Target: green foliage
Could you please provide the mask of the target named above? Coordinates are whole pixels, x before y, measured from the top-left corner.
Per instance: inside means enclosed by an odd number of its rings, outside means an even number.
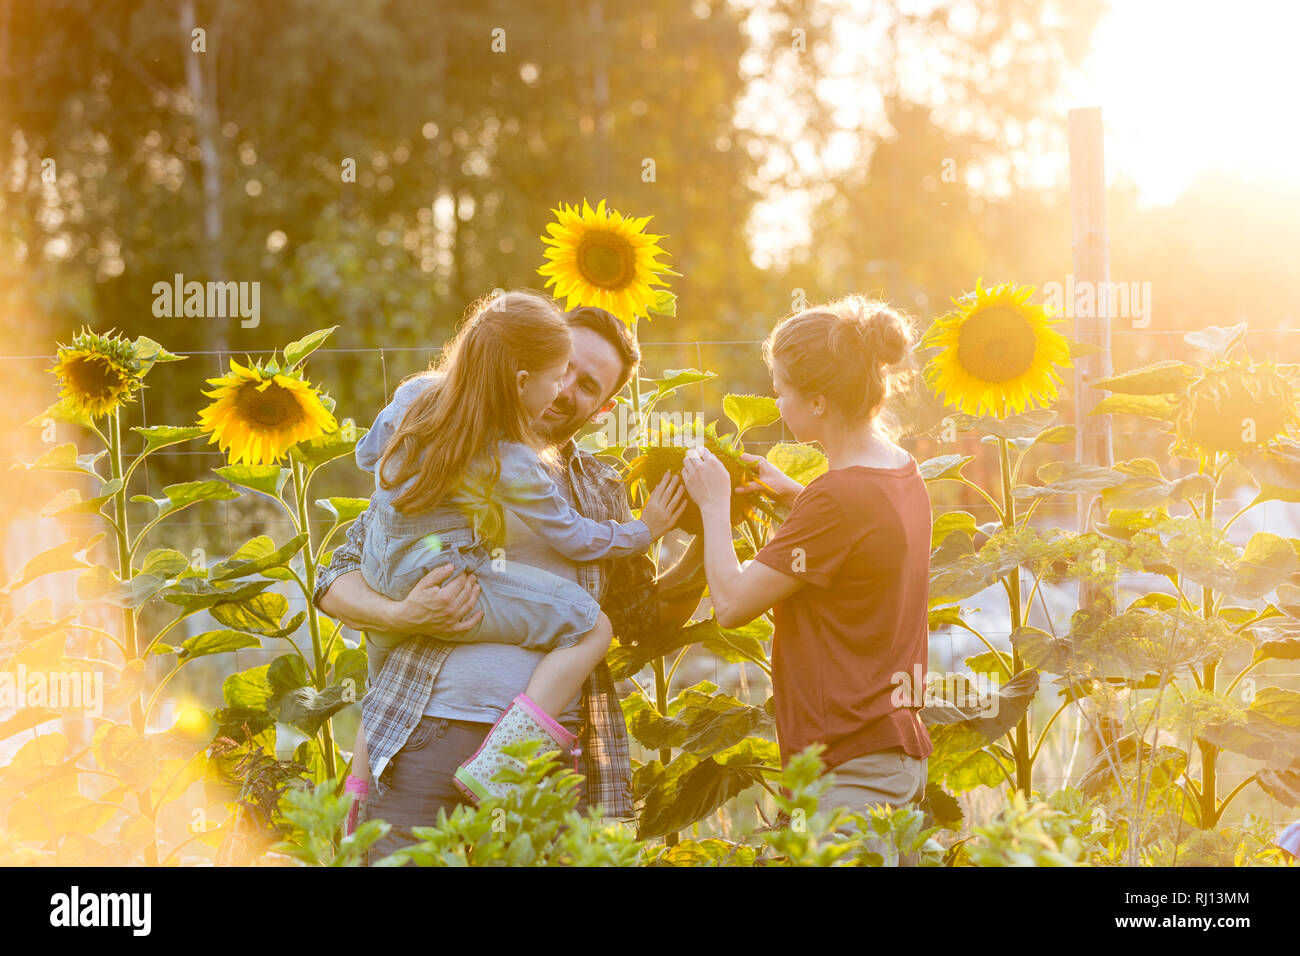
[[[777,824],[758,832],[766,852],[773,854],[770,864],[797,867],[848,865],[865,866],[896,865],[902,858],[921,866],[939,866],[944,852],[933,838],[940,828],[924,825],[924,814],[916,808],[874,807],[867,814],[851,812],[843,807],[820,810],[820,799],[834,784],[834,774],[825,774],[818,744],[792,756],[780,779],[781,789],[773,794],[779,812]]]
[[[272,845],[272,852],[284,854],[303,865],[320,866],[359,866],[364,864],[367,851],[373,843],[387,835],[391,827],[384,821],[366,821],[360,824],[354,833],[340,837],[355,795],[341,792],[340,781],[331,779],[312,786],[294,786],[286,790],[280,803],[280,813],[292,826],[291,834],[284,840]]]
[[[1087,866],[1088,838],[1080,834],[1090,823],[1041,801],[1030,802],[1018,791],[1012,794],[1008,803],[989,823],[972,827],[972,838],[962,845],[962,852],[971,864],[978,866]]]
[[[473,808],[461,804],[449,815],[440,810],[437,826],[412,828],[419,841],[376,862],[377,867],[412,863],[419,866],[630,866],[636,863],[643,846],[624,825],[604,819],[594,807],[585,814],[577,812],[579,776],[554,759],[555,753],[542,751],[540,743],[529,741],[506,746],[506,752],[524,762],[522,767],[506,767],[499,771],[499,780],[516,784],[505,798],[492,798]]]

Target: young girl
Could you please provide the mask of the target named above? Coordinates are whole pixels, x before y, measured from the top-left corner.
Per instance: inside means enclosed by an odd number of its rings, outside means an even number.
[[[446,641],[507,643],[547,652],[524,690],[495,724],[477,752],[455,772],[456,785],[474,802],[510,789],[491,778],[507,760],[500,746],[524,738],[569,751],[576,738],[555,720],[609,649],[613,629],[593,597],[581,586],[542,569],[511,560],[499,543],[505,526],[503,509],[509,509],[557,552],[576,562],[641,553],[677,523],[687,503],[684,488],[663,486],[650,495],[640,519],[624,523],[588,520],[568,506],[543,463],[543,444],[533,425],[559,394],[572,346],[568,326],[554,301],[535,293],[510,291],[482,305],[448,345],[432,373],[405,382],[356,449],[358,465],[376,475],[362,560],[362,574],[371,589],[399,601],[433,567],[448,563],[477,577],[483,618],[469,631],[435,636]],[[367,638],[369,682],[378,676],[390,650],[410,635],[369,632]]]

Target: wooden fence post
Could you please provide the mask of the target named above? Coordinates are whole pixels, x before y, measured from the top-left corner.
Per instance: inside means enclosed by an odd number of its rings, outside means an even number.
[[[1114,463],[1109,415],[1095,416],[1088,414],[1105,395],[1087,383],[1112,374],[1109,278],[1109,247],[1106,214],[1106,190],[1101,107],[1070,109],[1068,124],[1074,283],[1066,282],[1065,312],[1075,316],[1074,339],[1098,347],[1101,351],[1075,359],[1073,386],[1077,437],[1077,461],[1083,464],[1108,467]],[[1080,608],[1096,607],[1099,603],[1114,606],[1111,589],[1096,589],[1085,582],[1080,585]],[[1092,314],[1078,315],[1072,300],[1074,289],[1088,282],[1094,292]],[[1081,495],[1078,505],[1078,525],[1080,532],[1088,529],[1091,502]]]

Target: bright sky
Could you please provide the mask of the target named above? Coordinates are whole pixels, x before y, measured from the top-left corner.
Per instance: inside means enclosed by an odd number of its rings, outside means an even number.
[[[1071,86],[1071,105],[1103,107],[1109,180],[1122,173],[1135,180],[1146,202],[1171,202],[1197,173],[1218,167],[1237,175],[1300,182],[1300,125],[1296,97],[1300,90],[1300,4],[1290,0],[1235,0],[1230,4],[1200,0],[1113,0],[1111,13],[1094,32],[1091,57],[1085,62],[1086,78]]]
[[[1232,5],[1206,0],[1112,0],[1111,9],[1092,35],[1091,49],[1080,75],[1069,78],[1059,118],[1063,129],[1067,107],[1102,106],[1108,181],[1133,180],[1144,204],[1169,204],[1200,173],[1219,168],[1237,177],[1300,183],[1300,49],[1300,0],[1233,0]],[[755,209],[753,242],[756,262],[766,266],[792,246],[806,240],[807,199],[774,194]],[[1062,152],[1036,158],[1028,172],[1043,185],[1064,184],[1069,158]],[[836,39],[850,51],[875,50],[881,39],[843,23]],[[850,81],[849,93],[827,89],[829,97],[869,113],[880,106]],[[824,158],[836,162],[835,144]]]

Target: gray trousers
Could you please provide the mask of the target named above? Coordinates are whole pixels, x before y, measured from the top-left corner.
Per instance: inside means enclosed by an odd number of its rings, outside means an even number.
[[[374,793],[365,805],[365,818],[383,820],[392,825],[389,833],[370,847],[368,858],[369,864],[419,840],[410,830],[417,826],[437,827],[439,811],[444,810],[449,817],[457,806],[471,804],[453,783],[454,772],[477,751],[493,724],[424,716],[400,751],[392,757],[387,771],[391,784],[383,794]]]
[[[923,798],[927,781],[928,759],[909,756],[898,747],[889,750],[874,752],[850,760],[833,768],[835,783],[819,800],[818,810],[827,811],[834,807],[846,807],[853,811],[865,813],[867,806],[884,803],[894,807],[903,807],[916,803]],[[886,866],[916,866],[917,854],[904,854],[898,859],[886,840],[872,837],[866,841],[873,851],[881,854]]]

